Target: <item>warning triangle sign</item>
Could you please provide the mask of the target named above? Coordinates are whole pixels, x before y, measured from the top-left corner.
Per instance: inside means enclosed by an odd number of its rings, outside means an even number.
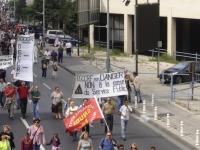
[[[80,83],[75,91],[75,94],[83,94],[82,89],[80,85]]]

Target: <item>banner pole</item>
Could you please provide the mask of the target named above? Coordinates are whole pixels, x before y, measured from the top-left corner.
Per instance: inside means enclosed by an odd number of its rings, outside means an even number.
[[[99,103],[96,96],[94,96],[94,98],[97,104],[98,108],[100,112],[103,117],[104,122],[107,128],[107,131],[111,132],[110,131],[110,130],[106,120],[103,113],[101,108],[100,107]]]

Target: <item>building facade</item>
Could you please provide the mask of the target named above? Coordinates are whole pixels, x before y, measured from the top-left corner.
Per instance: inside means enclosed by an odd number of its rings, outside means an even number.
[[[163,43],[162,48],[167,50],[169,55],[175,55],[176,51],[179,51],[195,53],[200,51],[200,43],[199,39],[200,31],[200,10],[199,8],[200,4],[200,0],[160,0],[160,39]],[[135,0],[128,0],[129,4],[127,6],[125,3],[127,0],[109,0],[110,22],[110,38],[111,44],[115,47],[119,47],[126,53],[130,54],[134,53],[134,22],[135,4]],[[106,29],[102,27],[107,25],[106,24],[107,0],[100,0],[100,12],[99,23],[95,24],[94,31],[95,36],[94,37],[95,41],[106,42]],[[148,3],[147,2],[151,3],[155,3],[159,0],[138,0],[138,4]],[[83,31],[84,34],[84,28]]]

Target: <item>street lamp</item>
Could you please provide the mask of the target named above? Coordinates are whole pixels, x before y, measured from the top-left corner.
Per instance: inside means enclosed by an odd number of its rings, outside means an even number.
[[[109,45],[110,33],[109,29],[110,31],[109,18],[109,0],[107,0],[107,27],[106,25],[107,29],[107,42],[106,57],[106,69],[108,74],[110,71],[110,62],[109,49]]]

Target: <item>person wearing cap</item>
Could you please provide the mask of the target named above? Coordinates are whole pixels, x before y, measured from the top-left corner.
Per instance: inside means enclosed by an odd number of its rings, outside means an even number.
[[[13,119],[14,115],[14,107],[16,96],[16,90],[14,86],[11,86],[13,85],[9,82],[8,82],[6,87],[4,89],[4,91],[3,91],[6,98],[5,105],[3,106],[7,106],[9,117],[11,119]]]
[[[42,125],[40,123],[40,119],[37,118],[33,120],[33,124],[28,128],[28,132],[30,136],[30,138],[33,142],[33,150],[40,150],[40,146],[41,144],[45,145],[46,143],[45,135],[44,133],[44,129]]]

